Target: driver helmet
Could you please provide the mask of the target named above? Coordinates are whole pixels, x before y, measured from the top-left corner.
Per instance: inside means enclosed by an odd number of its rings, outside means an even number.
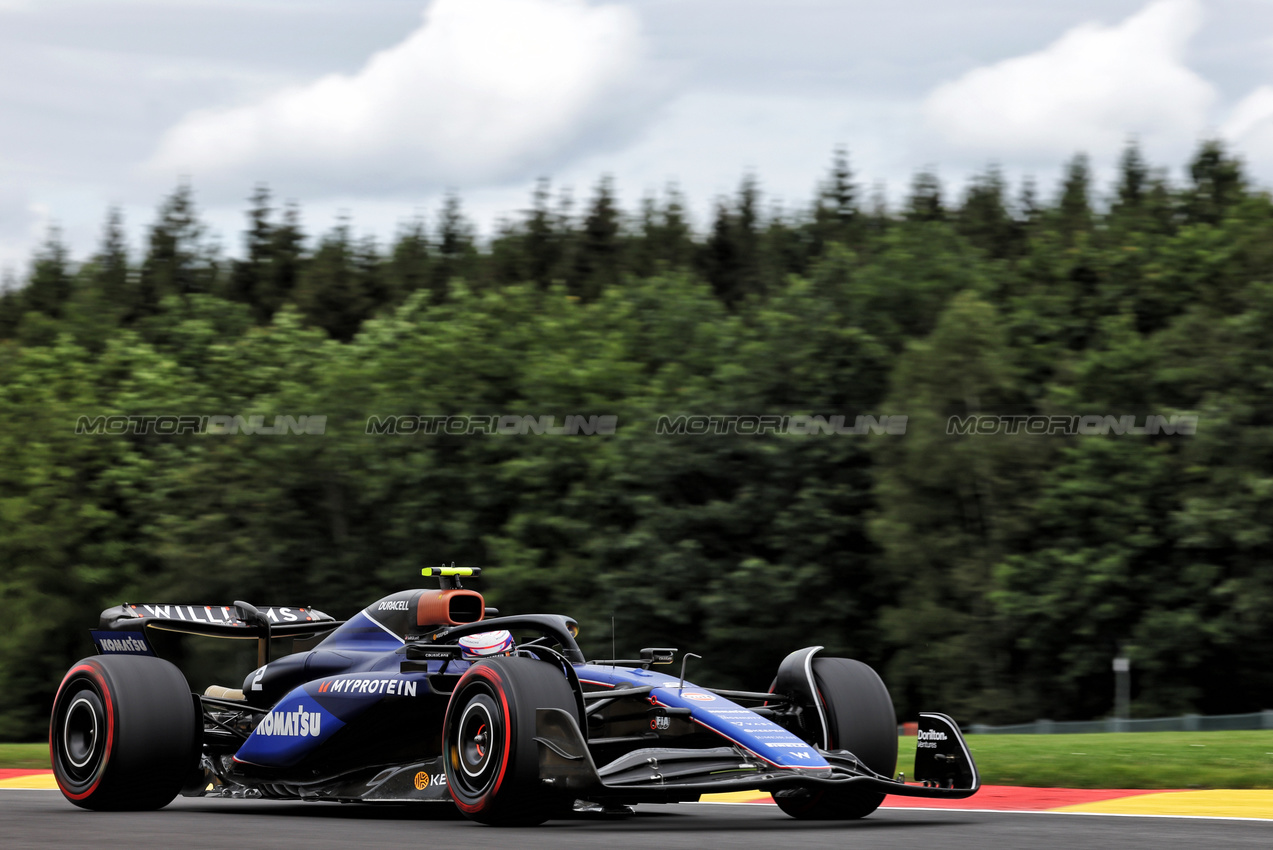
[[[498,630],[470,635],[462,637],[458,641],[461,648],[462,658],[469,661],[475,661],[493,657],[510,655],[516,648],[513,638],[510,632],[506,630]]]

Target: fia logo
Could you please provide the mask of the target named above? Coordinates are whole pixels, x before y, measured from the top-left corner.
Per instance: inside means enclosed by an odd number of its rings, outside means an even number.
[[[670,718],[666,716],[656,716],[650,720],[650,728],[655,731],[668,730],[670,727]]]

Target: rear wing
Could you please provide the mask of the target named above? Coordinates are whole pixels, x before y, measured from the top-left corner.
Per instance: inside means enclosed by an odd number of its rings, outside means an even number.
[[[147,634],[150,630],[219,638],[258,641],[263,662],[268,661],[268,640],[281,637],[310,638],[332,631],[343,623],[320,611],[309,607],[281,606],[256,607],[239,602],[229,606],[221,605],[125,604],[102,611],[99,628],[91,633],[98,652],[105,654],[155,654]]]

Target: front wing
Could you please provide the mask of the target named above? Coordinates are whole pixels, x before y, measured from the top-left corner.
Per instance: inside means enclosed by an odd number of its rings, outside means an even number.
[[[695,801],[704,793],[757,790],[779,793],[790,790],[853,786],[887,794],[926,798],[959,799],[976,794],[980,781],[973,759],[955,722],[943,714],[925,713],[920,715],[914,784],[874,773],[848,751],[818,751],[830,766],[821,768],[779,767],[736,745],[702,749],[656,747],[636,750],[598,768],[576,721],[566,710],[537,709],[536,740],[539,746],[540,781],[577,797],[621,803]]]

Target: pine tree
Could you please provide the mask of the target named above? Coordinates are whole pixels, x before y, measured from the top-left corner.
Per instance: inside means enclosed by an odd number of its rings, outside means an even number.
[[[612,177],[605,175],[597,184],[577,243],[572,272],[566,286],[570,293],[585,300],[598,298],[606,287],[617,282],[620,271],[620,235],[621,216],[614,193]]]
[[[387,264],[373,235],[367,235],[355,244],[354,259],[358,276],[366,302],[364,319],[374,316],[384,308],[398,302],[399,294],[394,285],[392,276],[388,274]]]
[[[1125,148],[1119,163],[1119,182],[1117,188],[1118,199],[1116,208],[1133,209],[1140,207],[1144,201],[1148,186],[1149,170],[1137,143],[1134,139]]]
[[[550,209],[550,183],[546,177],[537,181],[532,196],[531,208],[525,213],[524,226],[525,235],[524,250],[527,277],[542,289],[548,288],[558,274],[561,266],[563,251],[563,238],[560,217]]]
[[[1146,231],[1164,235],[1174,234],[1180,224],[1178,211],[1180,206],[1177,196],[1170,185],[1164,169],[1157,169],[1150,177],[1149,187],[1144,199],[1145,222],[1144,226]]]
[[[912,183],[911,193],[907,203],[906,218],[912,221],[943,221],[946,215],[942,197],[942,189],[940,181],[934,172],[925,170],[917,173]]]
[[[1125,240],[1130,234],[1169,233],[1174,229],[1177,203],[1166,181],[1166,174],[1161,170],[1151,170],[1145,160],[1138,144],[1133,140],[1125,148],[1119,162],[1118,178],[1115,187],[1115,198],[1106,221],[1111,229],[1120,232]]]
[[[521,225],[501,216],[496,223],[494,236],[491,240],[482,265],[484,269],[483,277],[488,278],[500,287],[504,287],[528,281],[525,245],[525,234]]]
[[[1185,211],[1189,221],[1213,224],[1219,224],[1229,209],[1241,200],[1245,192],[1245,181],[1240,162],[1226,153],[1222,142],[1213,140],[1204,143],[1190,165],[1189,172],[1192,184],[1186,194]]]
[[[15,283],[6,270],[4,279],[0,283],[0,340],[12,339],[17,332],[21,322],[22,308],[22,300]]]
[[[244,235],[246,257],[233,263],[228,294],[231,299],[247,304],[258,322],[268,321],[272,312],[272,293],[268,292],[272,268],[274,240],[273,227],[271,223],[270,195],[267,187],[262,183],[254,191],[250,199],[251,207],[248,213],[249,226]]]
[[[689,268],[692,264],[695,248],[692,229],[687,217],[684,195],[675,183],[671,183],[665,189],[664,200],[659,212],[654,233],[654,254],[658,261],[673,269]]]
[[[652,194],[646,194],[641,200],[640,209],[635,222],[636,234],[630,246],[628,254],[628,268],[637,278],[646,278],[655,274],[659,266],[655,236],[659,226],[659,212],[657,198]]]
[[[760,266],[760,235],[761,219],[760,210],[761,196],[758,182],[754,174],[748,174],[743,178],[738,194],[735,238],[737,243],[737,252],[740,258],[740,289],[744,295],[763,295],[765,289]]]
[[[759,215],[760,193],[754,176],[748,175],[743,178],[734,206],[723,199],[718,202],[710,234],[700,252],[700,270],[718,297],[727,305],[733,307],[749,295],[763,293],[764,288],[760,273],[759,229],[761,224]]]
[[[699,265],[702,274],[718,298],[727,305],[734,305],[741,297],[738,284],[741,261],[737,254],[737,248],[733,235],[735,230],[732,212],[724,198],[717,200],[710,232],[700,252]]]
[[[106,308],[117,316],[125,316],[133,311],[132,300],[135,296],[134,283],[130,274],[126,235],[122,214],[118,208],[111,208],[108,212],[99,249],[94,258],[94,286],[100,294]]]
[[[676,184],[670,182],[665,189],[661,200],[652,194],[643,198],[635,235],[631,242],[628,259],[630,271],[638,277],[648,277],[663,271],[692,267],[696,250],[691,229],[686,217],[684,198]]]
[[[416,291],[428,286],[430,270],[430,249],[426,223],[422,216],[418,216],[401,227],[390,255],[388,273],[392,287],[400,298],[406,298]]]
[[[68,253],[57,227],[51,227],[44,242],[37,251],[28,284],[23,291],[24,310],[38,312],[53,319],[61,318],[66,304],[72,293],[72,279]]]
[[[1071,239],[1078,233],[1088,231],[1092,228],[1093,216],[1090,201],[1091,179],[1089,162],[1086,154],[1078,154],[1067,164],[1057,207],[1058,225],[1062,234]]]
[[[985,173],[974,177],[965,191],[963,202],[956,216],[956,228],[971,242],[994,258],[1005,258],[1014,254],[1017,248],[1019,235],[1017,223],[1012,219],[1006,204],[1006,184],[999,169],[993,166]]]
[[[804,275],[808,270],[810,251],[808,230],[798,218],[788,218],[781,205],[775,203],[767,216],[767,222],[760,236],[760,280],[765,281],[784,281],[788,275]]]
[[[814,211],[815,255],[820,255],[831,242],[849,245],[856,241],[856,226],[858,222],[857,188],[853,181],[853,175],[849,162],[847,149],[842,146],[835,148],[830,172],[820,188]]]
[[[1032,175],[1027,175],[1023,179],[1021,189],[1016,206],[1016,219],[1029,230],[1041,218],[1042,209],[1038,199],[1036,182]]]
[[[673,268],[687,268],[694,259],[694,230],[690,228],[690,221],[685,212],[685,197],[676,183],[670,183],[665,193],[667,199],[663,204],[663,212],[659,222],[659,256]]]
[[[871,196],[869,209],[865,216],[865,226],[869,234],[874,237],[881,236],[894,222],[888,203],[886,188],[884,182],[877,182],[874,186]]]
[[[457,194],[451,192],[446,195],[438,217],[437,246],[437,256],[431,267],[430,284],[436,302],[445,299],[452,279],[457,277],[468,278],[471,286],[472,262],[475,252],[473,228],[463,213],[461,202]]]
[[[267,291],[270,316],[293,298],[304,264],[304,248],[305,236],[301,224],[299,207],[293,202],[289,202],[284,209],[282,222],[275,225],[272,230],[270,250],[271,265]]]
[[[246,258],[234,262],[227,291],[229,298],[249,305],[254,319],[260,323],[268,322],[277,310],[292,297],[300,271],[304,237],[300,229],[299,211],[294,203],[286,206],[282,223],[273,223],[269,189],[261,184],[253,193],[248,214],[249,225],[244,235]]]
[[[160,301],[167,296],[212,291],[217,273],[215,250],[204,243],[205,228],[198,219],[190,186],[184,182],[161,204],[158,219],[150,230],[147,253],[142,266],[134,312],[130,319],[153,315],[159,311]]]
[[[375,265],[374,242],[364,241],[356,245],[353,241],[348,220],[343,218],[333,230],[322,239],[317,250],[303,272],[297,296],[297,305],[310,323],[326,330],[335,340],[346,341],[352,339],[365,319],[371,315],[377,305],[374,281],[368,279]]]

